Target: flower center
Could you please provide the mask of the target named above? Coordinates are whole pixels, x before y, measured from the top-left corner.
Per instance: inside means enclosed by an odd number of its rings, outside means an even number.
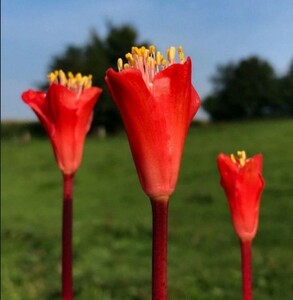
[[[231,154],[230,157],[233,163],[237,164],[239,166],[243,167],[246,163],[249,160],[246,157],[246,153],[243,149],[242,151],[237,151],[237,157],[234,156],[234,154]]]
[[[74,76],[72,72],[68,72],[67,75],[61,70],[57,70],[48,74],[48,80],[50,84],[50,85],[54,83],[63,85],[73,92],[79,95],[82,91],[91,87],[92,85],[92,75],[84,76],[80,73],[75,74]]]
[[[143,78],[148,88],[151,89],[153,84],[153,80],[156,74],[171,65],[175,63],[176,49],[175,47],[170,47],[166,52],[167,59],[166,60],[160,51],[156,51],[155,46],[151,45],[148,49],[143,46],[139,48],[134,46],[131,50],[131,53],[126,53],[125,58],[127,59],[127,63],[123,63],[122,57],[118,59],[117,64],[119,72],[129,68],[134,68],[140,70]],[[178,49],[178,54],[180,63],[184,63],[185,59],[182,47],[180,46]]]

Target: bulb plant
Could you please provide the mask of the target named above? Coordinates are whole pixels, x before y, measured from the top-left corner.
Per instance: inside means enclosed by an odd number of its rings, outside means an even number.
[[[232,219],[232,223],[236,234],[240,240],[241,256],[242,282],[242,288],[243,300],[252,300],[252,242],[256,234],[258,226],[261,195],[264,187],[264,180],[262,176],[262,161],[263,159],[261,154],[256,155],[247,159],[245,151],[238,151],[236,156],[232,155],[219,154],[217,160],[219,170],[221,178],[220,182],[225,192],[228,202]]]
[[[74,176],[81,162],[85,138],[91,124],[94,107],[102,91],[99,87],[92,87],[92,76],[83,76],[79,73],[74,76],[70,71],[67,77],[62,70],[49,73],[48,78],[50,85],[46,92],[31,90],[25,91],[22,95],[23,100],[36,114],[45,129],[48,136],[51,142],[56,161],[63,177],[63,202],[62,227],[62,300],[73,300],[72,252],[73,195]]]
[[[144,47],[132,47],[131,51],[125,55],[126,62],[118,58],[118,71],[109,68],[106,73],[106,82],[114,102],[119,110],[125,127],[133,158],[142,189],[149,198],[152,206],[153,226],[152,275],[152,300],[167,300],[167,242],[168,220],[168,206],[170,197],[175,190],[185,139],[191,122],[200,105],[200,99],[191,81],[191,70],[192,64],[190,58],[185,59],[182,47],[178,48],[179,63],[175,61],[176,51],[175,47],[169,47],[166,58],[151,45],[148,49]]]

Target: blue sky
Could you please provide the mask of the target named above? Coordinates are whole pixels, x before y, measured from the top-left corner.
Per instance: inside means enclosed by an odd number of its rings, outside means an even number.
[[[193,63],[193,83],[201,96],[206,96],[211,90],[210,78],[214,73],[217,65],[239,60],[252,55],[258,55],[270,62],[278,74],[284,74],[293,58],[293,0],[196,0],[173,1],[153,0],[144,1],[132,0],[89,0],[85,1],[69,0],[60,1],[54,0],[47,1],[33,0],[2,0],[2,44],[1,71],[2,75],[1,102],[1,119],[35,119],[34,115],[26,105],[20,100],[20,95],[25,89],[36,88],[36,84],[45,80],[49,64],[53,56],[62,53],[69,44],[81,45],[87,42],[90,28],[95,28],[100,35],[104,36],[107,30],[106,23],[110,21],[114,25],[131,24],[137,29],[140,40],[147,40],[155,44],[162,52],[170,46],[177,46],[182,45],[186,56],[191,56]]]

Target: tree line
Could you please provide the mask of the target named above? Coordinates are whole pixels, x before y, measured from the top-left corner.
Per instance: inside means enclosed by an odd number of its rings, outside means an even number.
[[[235,63],[229,63],[225,65],[221,65],[217,67],[215,75],[211,78],[213,87],[213,91],[203,102],[203,107],[210,115],[213,120],[235,120],[270,117],[293,117],[293,60],[291,63],[287,72],[284,76],[277,76],[276,73],[270,63],[256,56],[252,56]]]

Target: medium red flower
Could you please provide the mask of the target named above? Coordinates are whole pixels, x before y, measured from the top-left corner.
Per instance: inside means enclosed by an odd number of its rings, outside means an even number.
[[[48,78],[51,83],[46,93],[32,90],[28,90],[22,94],[22,98],[32,109],[36,114],[43,125],[51,141],[57,163],[62,172],[67,175],[74,174],[80,164],[82,156],[84,142],[86,134],[90,127],[94,107],[102,90],[97,87],[91,87],[91,76],[82,76],[79,72],[75,77],[70,72],[67,79],[62,70],[49,74]]]
[[[155,48],[152,45],[149,49],[133,47],[131,53],[126,54],[128,63],[123,65],[122,58],[118,60],[119,73],[110,68],[106,74],[106,81],[113,99],[122,117],[126,130],[132,153],[142,188],[146,194],[152,197],[171,195],[176,185],[185,138],[190,124],[200,104],[200,99],[191,82],[191,58],[185,60],[181,46],[178,51],[181,63],[174,63],[175,48],[171,47],[168,51],[168,63],[159,52],[155,52]]]
[[[241,241],[252,241],[256,233],[258,225],[260,200],[263,188],[264,188],[264,180],[262,176],[262,157],[261,153],[250,158],[246,158],[246,155],[244,151],[238,151],[238,158],[235,158],[234,155],[229,156],[223,154],[219,154],[217,159],[218,167],[221,177],[221,184],[225,191],[231,212],[233,225],[236,232]]]

